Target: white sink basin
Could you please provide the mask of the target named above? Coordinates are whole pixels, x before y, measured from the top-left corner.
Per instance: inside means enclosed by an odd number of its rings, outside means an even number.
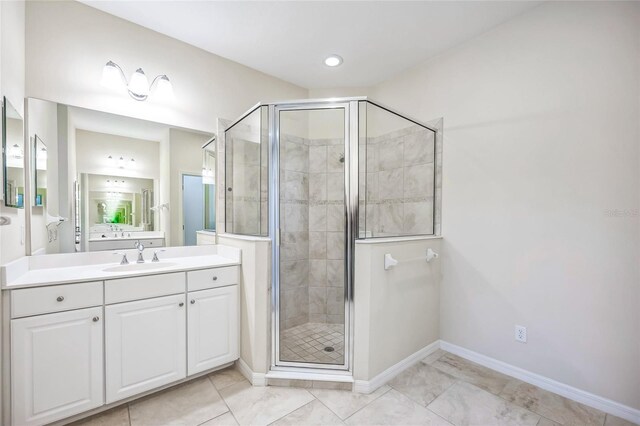
[[[146,263],[133,263],[129,264],[110,267],[103,269],[104,272],[131,272],[149,270],[162,269],[170,267],[177,265],[177,263],[169,262],[148,262]]]

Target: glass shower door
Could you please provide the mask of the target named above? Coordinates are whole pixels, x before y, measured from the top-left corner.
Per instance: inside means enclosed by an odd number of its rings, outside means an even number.
[[[275,107],[276,134],[278,145],[278,199],[277,226],[279,238],[275,253],[278,267],[276,290],[275,365],[341,369],[347,369],[348,354],[345,350],[348,336],[346,298],[348,294],[345,267],[347,247],[345,199],[346,195],[346,172],[345,149],[348,142],[348,104],[325,104],[311,106],[305,105],[282,108]]]

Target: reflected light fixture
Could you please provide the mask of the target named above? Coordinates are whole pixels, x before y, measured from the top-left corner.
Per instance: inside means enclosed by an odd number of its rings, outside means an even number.
[[[336,54],[330,54],[324,61],[325,65],[331,67],[336,67],[342,64],[343,60],[342,57]]]
[[[146,101],[153,90],[153,96],[160,99],[169,100],[173,99],[173,90],[172,85],[169,79],[166,75],[159,75],[154,78],[150,84],[142,68],[138,68],[133,74],[128,83],[123,70],[119,65],[112,61],[108,61],[103,68],[101,84],[102,85],[113,90],[121,90],[126,87],[128,93],[134,100],[141,101]]]

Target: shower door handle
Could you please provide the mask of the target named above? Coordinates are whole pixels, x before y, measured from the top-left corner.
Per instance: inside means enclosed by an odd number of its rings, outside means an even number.
[[[276,241],[275,242],[276,246],[280,246],[281,236],[281,230],[279,227],[276,231],[275,237]]]

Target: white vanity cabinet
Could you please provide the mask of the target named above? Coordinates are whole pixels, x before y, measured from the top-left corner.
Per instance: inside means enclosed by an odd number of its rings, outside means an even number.
[[[2,318],[10,323],[10,343],[3,354],[9,361],[10,379],[5,376],[3,386],[11,389],[11,396],[2,403],[8,409],[0,424],[19,426],[45,425],[107,405],[116,403],[185,380],[189,376],[229,364],[239,358],[239,266],[232,265],[189,270],[160,272],[123,277],[122,275],[95,281],[14,288],[3,292],[5,310]]]
[[[45,424],[104,405],[103,346],[103,329],[102,306],[16,319],[11,321],[11,359],[13,404],[12,409],[12,424],[24,426]]]
[[[185,293],[176,295],[110,305],[105,307],[106,384],[106,404],[171,383],[186,377],[186,316]]]
[[[237,284],[213,289],[196,291],[188,293],[188,328],[189,332],[188,339],[188,374],[192,375],[236,360],[239,356],[239,301]]]

